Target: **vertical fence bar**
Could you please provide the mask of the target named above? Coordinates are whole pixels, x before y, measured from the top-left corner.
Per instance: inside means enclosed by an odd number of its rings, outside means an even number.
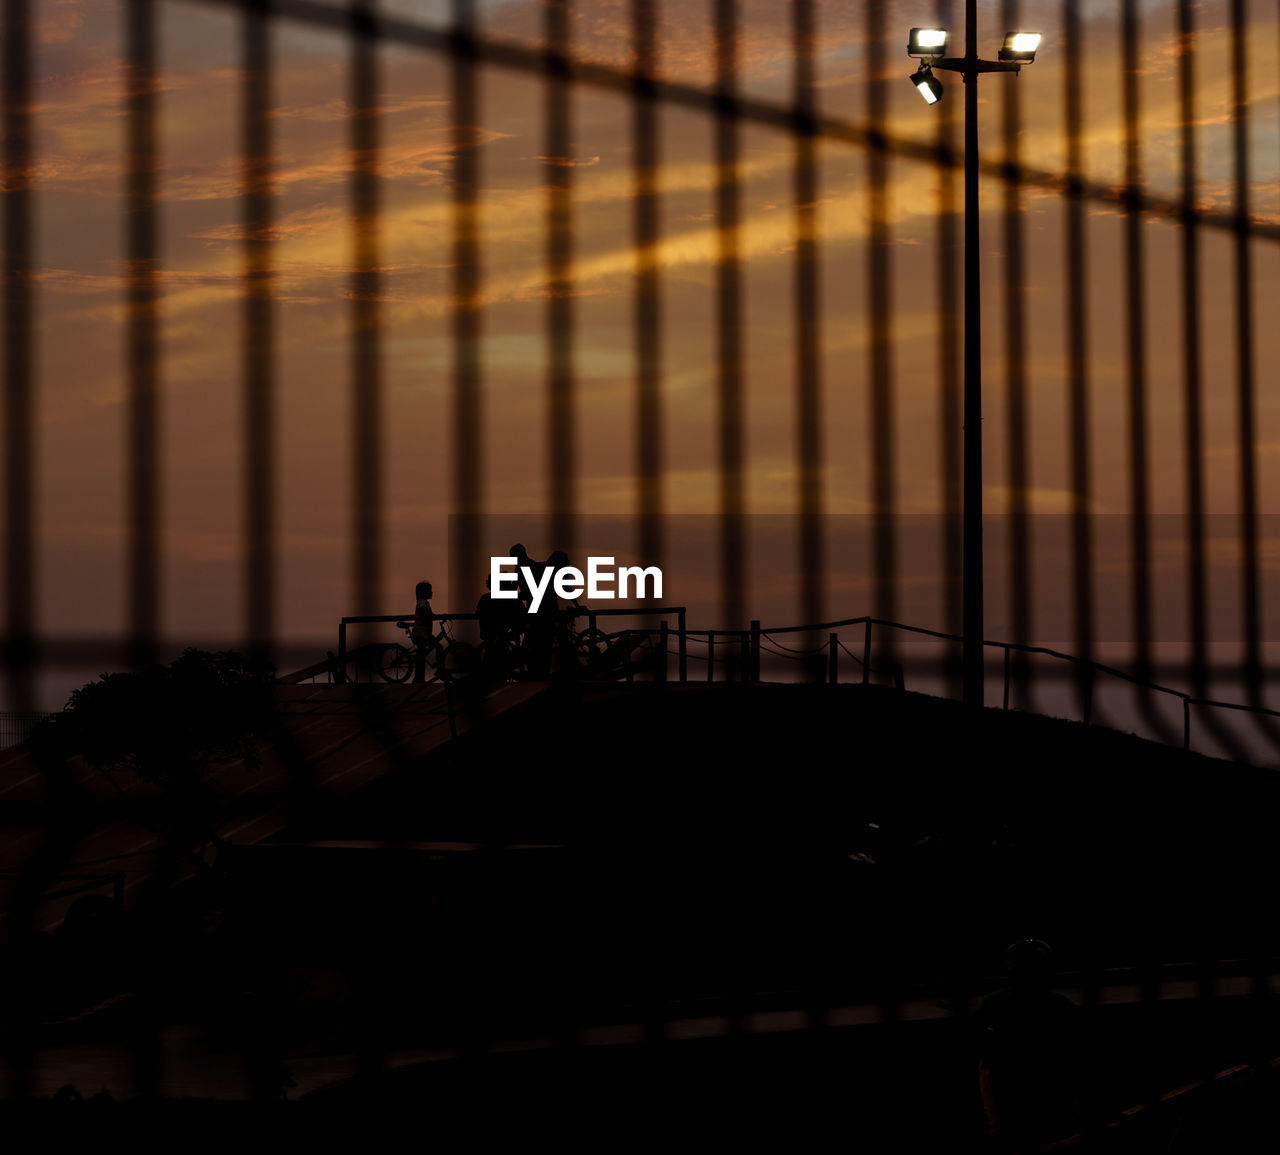
[[[820,292],[816,234],[816,217],[818,197],[815,145],[813,45],[815,16],[813,0],[795,0],[792,4],[794,123],[793,188],[796,244],[795,283],[797,484],[800,521],[798,564],[801,576],[800,609],[802,622],[818,622],[824,618],[824,546],[822,534],[823,485],[824,477],[821,438],[820,319]]]
[[[658,659],[655,671],[656,680],[663,683],[667,682],[668,663],[669,629],[668,620],[660,620],[659,633]]]
[[[351,384],[352,570],[355,607],[358,614],[377,614],[382,570],[382,388],[379,227],[379,78],[373,13],[377,0],[354,0],[349,13],[351,42],[350,81],[351,216],[354,235],[354,266],[351,276],[352,311]]]
[[[1092,585],[1092,545],[1090,499],[1090,433],[1086,290],[1086,234],[1084,209],[1082,129],[1083,113],[1081,72],[1083,49],[1079,0],[1064,0],[1065,78],[1066,195],[1067,341],[1068,348],[1069,470],[1072,516],[1072,583],[1075,648],[1083,670],[1092,659],[1095,627]],[[1083,680],[1077,680],[1077,695],[1082,701],[1089,688]]]
[[[453,354],[452,439],[453,462],[451,502],[455,518],[450,573],[451,597],[479,587],[481,578],[479,520],[482,509],[481,474],[480,269],[477,205],[479,104],[473,0],[452,0],[451,115],[453,240],[452,323]]]
[[[888,103],[886,62],[886,5],[884,0],[869,0],[865,8],[865,31],[867,63],[866,99],[868,112],[869,138],[866,154],[869,195],[868,276],[868,297],[870,337],[870,411],[868,456],[871,470],[870,484],[874,514],[873,551],[875,561],[874,612],[877,617],[896,620],[896,568],[894,512],[895,484],[894,426],[892,384],[891,239],[887,208],[888,161],[886,134]]]
[[[963,598],[962,467],[961,317],[959,288],[960,268],[960,235],[956,170],[955,103],[943,100],[933,109],[937,115],[936,144],[938,159],[939,200],[936,221],[938,315],[938,361],[939,476],[942,517],[941,541],[945,574],[942,610],[944,632],[958,634],[963,631]],[[937,10],[940,28],[956,27],[956,0],[939,0]],[[956,697],[963,691],[957,663],[948,676],[951,694]]]
[[[157,340],[156,113],[156,22],[152,0],[131,0],[126,11],[127,68],[127,133],[126,223],[128,402],[128,516],[129,520],[128,619],[130,661],[137,665],[155,661],[158,629],[159,585],[159,436]]]
[[[5,606],[2,662],[12,711],[26,713],[33,711],[34,621],[34,569],[33,332],[34,312],[31,296],[33,244],[31,181],[32,152],[31,65],[34,36],[30,0],[5,0],[3,12],[3,171],[4,241],[4,465],[5,487],[4,530]],[[3,1043],[9,1072],[9,1096],[18,1101],[31,1095],[37,1012],[18,999]],[[25,899],[20,885],[9,922],[8,943],[19,943],[33,931],[35,895]]]
[[[1007,387],[1006,431],[1008,488],[1010,617],[1014,639],[1025,644],[1032,638],[1032,603],[1028,495],[1031,483],[1028,449],[1028,393],[1026,347],[1026,271],[1019,140],[1021,124],[1020,84],[1016,81],[1001,83],[1004,163],[1003,215],[1005,328],[1004,352]],[[1005,29],[1022,28],[1019,0],[1003,0],[1001,10]],[[1017,658],[1019,691],[1027,694],[1028,661],[1021,652]]]
[[[1261,621],[1257,519],[1257,468],[1255,416],[1254,348],[1251,245],[1249,231],[1250,207],[1250,158],[1248,101],[1247,6],[1244,0],[1231,0],[1232,127],[1235,302],[1236,311],[1239,528],[1241,543],[1241,607],[1245,645],[1245,681],[1250,701],[1260,705],[1262,692]]]
[[[1125,0],[1122,12],[1121,50],[1125,131],[1125,200],[1128,377],[1129,381],[1129,442],[1132,579],[1131,584],[1135,673],[1144,684],[1152,678],[1154,631],[1151,605],[1151,525],[1149,469],[1144,253],[1141,208],[1145,184],[1141,132],[1141,13],[1135,0]],[[1163,741],[1174,741],[1174,733],[1158,710],[1149,686],[1142,684],[1138,692],[1139,706],[1148,724]],[[1198,454],[1194,481],[1188,468],[1188,487],[1199,487]],[[1198,341],[1194,334],[1187,336],[1188,349]],[[1189,365],[1184,372],[1199,373]],[[1184,221],[1184,239],[1189,230]]]
[[[634,71],[632,103],[633,167],[633,229],[636,266],[634,336],[637,379],[636,414],[636,464],[638,495],[638,550],[643,564],[662,567],[665,544],[661,518],[663,506],[663,456],[661,386],[661,320],[658,259],[659,224],[658,169],[659,162],[657,105],[654,95],[654,74],[656,66],[654,0],[632,0]]]
[[[710,683],[714,681],[715,641],[715,630],[708,631],[707,642],[707,682]]]
[[[1182,311],[1185,430],[1188,588],[1188,611],[1191,648],[1189,675],[1194,697],[1207,697],[1207,582],[1204,540],[1204,486],[1200,320],[1199,297],[1200,269],[1198,223],[1196,216],[1197,187],[1195,74],[1194,70],[1196,38],[1192,0],[1178,0],[1179,65],[1178,69],[1182,229],[1181,233]]]
[[[760,621],[753,619],[750,623],[750,653],[749,680],[754,683],[760,681],[760,663],[761,629]]]
[[[158,276],[156,209],[156,174],[158,166],[156,131],[157,76],[156,11],[151,0],[131,0],[126,10],[126,38],[128,55],[126,229],[128,389],[129,646],[131,663],[139,665],[157,660],[159,577],[159,496],[160,490],[157,310]],[[132,1067],[136,1091],[141,1099],[153,1099],[158,1089],[159,1039],[153,998],[147,995],[145,978],[132,1025]]]
[[[547,464],[551,508],[550,533],[554,548],[573,552],[575,535],[577,446],[573,359],[572,242],[572,177],[573,151],[568,58],[571,0],[546,0],[544,11],[545,140],[544,177],[547,187],[546,243],[548,376],[547,383],[548,413]]]
[[[682,684],[687,681],[687,619],[686,611],[683,607],[678,610],[678,650],[679,654],[678,663],[679,680]]]
[[[730,627],[738,625],[745,614],[744,413],[741,364],[742,300],[739,242],[741,203],[737,106],[737,23],[736,0],[715,0],[716,94],[715,140],[716,174],[718,378],[720,502],[720,572],[722,620]]]
[[[272,65],[269,38],[270,0],[254,0],[245,6],[242,47],[244,79],[241,132],[242,168],[241,214],[244,237],[244,263],[242,360],[243,420],[243,523],[246,542],[243,593],[248,654],[262,659],[269,653],[273,634],[275,582],[275,530],[273,276],[270,234],[272,222],[272,147],[270,127]]]
[[[1141,66],[1140,23],[1137,0],[1124,0],[1121,15],[1121,56],[1124,127],[1125,184],[1124,188],[1126,315],[1130,495],[1131,603],[1135,672],[1144,683],[1152,677],[1152,617],[1148,441],[1144,255],[1141,209],[1144,179],[1140,129]],[[1140,708],[1150,724],[1163,731],[1163,723],[1155,709],[1150,690],[1144,685],[1139,691]]]
[[[863,661],[862,680],[863,684],[867,684],[869,680],[871,651],[872,620],[868,618],[865,623],[863,650]]]
[[[745,684],[751,681],[752,659],[751,634],[749,630],[741,630],[739,634],[740,681]]]
[[[837,633],[831,632],[828,636],[828,661],[827,666],[828,684],[835,686],[838,682],[838,647],[839,641]]]

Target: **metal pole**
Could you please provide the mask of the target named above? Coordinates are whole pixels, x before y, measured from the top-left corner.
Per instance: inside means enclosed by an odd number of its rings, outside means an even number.
[[[980,344],[980,279],[977,120],[977,23],[976,0],[966,0],[965,138],[964,355],[963,531],[964,702],[970,707],[983,707],[983,603],[981,387]]]

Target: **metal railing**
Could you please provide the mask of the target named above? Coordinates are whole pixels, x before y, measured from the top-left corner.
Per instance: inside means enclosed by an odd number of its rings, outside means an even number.
[[[9,711],[0,711],[0,749],[25,741],[34,727],[49,714],[41,712],[29,712],[21,713]]]
[[[655,626],[628,626],[614,632],[600,631],[607,639],[623,641],[623,665],[612,677],[629,683],[646,673],[656,681],[668,681],[667,657],[677,658],[676,682],[689,683],[689,661],[706,663],[705,682],[715,682],[717,668],[725,674],[721,681],[760,683],[762,652],[801,668],[802,680],[834,685],[839,683],[841,652],[859,669],[856,680],[867,685],[876,673],[889,676],[898,689],[906,689],[906,667],[895,645],[884,644],[878,660],[873,644],[874,628],[962,646],[963,635],[867,616],[803,625],[765,627],[756,619],[744,630],[688,628],[686,607],[586,609],[574,607],[558,611],[555,620],[572,624],[585,619],[591,632],[610,619],[644,617],[663,619]],[[1015,682],[1015,655],[1046,657],[1069,668],[1066,676],[1085,688],[1079,699],[1084,724],[1094,721],[1094,688],[1099,676],[1112,678],[1146,692],[1164,695],[1180,703],[1182,749],[1191,749],[1192,708],[1235,711],[1259,719],[1280,718],[1280,711],[1252,703],[1210,698],[1163,684],[1137,672],[1051,648],[997,640],[984,640],[984,648],[1001,653],[1001,708],[1008,711]],[[341,683],[353,658],[348,646],[347,626],[405,622],[402,615],[351,615],[340,618],[336,650],[326,660],[282,680],[291,681],[324,676]],[[929,661],[916,659],[915,667],[936,674],[955,674],[958,658]],[[643,639],[653,646],[653,660],[643,665],[631,660],[634,639]],[[825,633],[826,640],[799,650],[777,641],[778,637],[801,635],[812,641]],[[437,623],[478,622],[476,613],[442,613],[434,616]],[[861,654],[851,651],[841,637],[840,630],[859,629]],[[689,653],[690,641],[702,643],[705,653]],[[936,685],[945,691],[950,682],[944,677]]]

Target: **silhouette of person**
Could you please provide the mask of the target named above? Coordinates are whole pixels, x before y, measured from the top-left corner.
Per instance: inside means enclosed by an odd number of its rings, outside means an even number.
[[[553,553],[546,562],[538,562],[530,558],[525,547],[518,543],[510,547],[509,554],[516,559],[520,579],[519,586],[520,600],[525,610],[525,654],[529,675],[535,679],[545,679],[550,673],[556,611],[558,604],[551,583],[547,585],[536,613],[528,613],[534,602],[533,585],[542,585],[547,569],[553,570],[550,582],[554,582],[554,570],[560,565],[567,564],[567,556],[560,552]]]
[[[410,632],[414,645],[414,658],[415,664],[414,683],[424,683],[427,654],[435,644],[434,627],[435,616],[429,603],[433,593],[431,583],[427,581],[420,581],[415,588],[416,597],[413,626]]]
[[[577,658],[573,637],[573,617],[569,609],[579,609],[579,602],[575,599],[562,607],[554,594],[553,588],[549,585],[547,594],[540,608],[540,612],[546,615],[548,630],[552,636],[555,649],[554,669],[557,675],[575,675],[577,671]],[[566,552],[557,549],[548,557],[546,565],[552,572],[552,583],[560,570],[569,568],[570,560]]]
[[[485,578],[486,591],[478,600],[475,611],[482,640],[487,646],[499,638],[501,631],[497,602],[493,599],[491,589],[491,579]]]
[[[525,614],[524,603],[519,600],[493,598],[491,590],[491,580],[486,578],[486,593],[478,600],[475,611],[484,649],[484,667],[492,678],[505,678],[511,669],[512,656]]]
[[[1022,939],[1010,945],[1005,955],[1009,984],[985,998],[974,1015],[979,1034],[979,1083],[989,1139],[997,1149],[1012,1152],[1028,1151],[1078,1130],[1079,1029],[1077,1008],[1068,998],[1050,989],[1049,983],[1053,973],[1053,951],[1039,939]]]
[[[526,570],[531,575],[535,583],[540,582],[547,563],[534,561],[530,558],[524,545],[517,542],[509,548],[508,555],[516,559],[516,570],[519,580],[519,599],[527,610],[532,604],[534,595],[526,576]]]

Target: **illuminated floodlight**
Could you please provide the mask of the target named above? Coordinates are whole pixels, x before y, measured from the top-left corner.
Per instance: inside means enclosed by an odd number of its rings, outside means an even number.
[[[944,55],[948,34],[947,29],[927,28],[911,28],[909,38],[908,55],[914,57],[934,57]]]
[[[1040,33],[1010,32],[1006,36],[998,57],[1000,61],[1011,61],[1023,63],[1029,63],[1033,61],[1042,38]]]
[[[941,99],[943,92],[943,87],[940,81],[934,77],[928,65],[923,65],[909,78],[928,104],[933,104]]]

